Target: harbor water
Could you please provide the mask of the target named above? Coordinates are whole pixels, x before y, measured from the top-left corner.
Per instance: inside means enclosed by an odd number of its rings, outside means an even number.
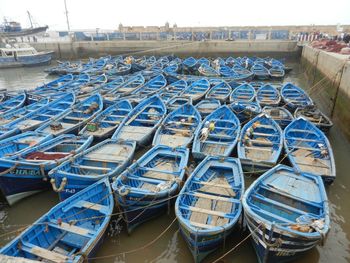
[[[175,218],[174,212],[172,210],[167,214],[160,216],[138,227],[129,235],[118,217],[112,219],[106,238],[97,252],[95,262],[193,262],[192,256],[179,232],[177,222],[173,223],[169,229],[165,231]],[[327,187],[329,202],[331,222],[331,230],[323,247],[317,246],[297,261],[304,263],[328,262],[350,262],[350,207],[347,202],[350,194],[350,177],[347,172],[349,168],[350,144],[345,138],[336,124],[331,130],[328,136],[334,151],[337,172],[337,176],[333,185]],[[0,205],[0,246],[5,245],[19,233],[16,231],[33,222],[58,202],[58,194],[52,191],[47,191],[30,197],[23,200],[11,207],[6,206],[4,201]],[[43,72],[43,67],[36,68],[0,70],[0,89],[15,90],[33,88],[53,79]],[[239,245],[230,253],[219,261],[221,262],[257,262],[257,258],[249,239]],[[206,259],[205,262],[212,262],[218,259],[227,251],[239,244],[249,233],[245,231],[237,230],[225,243],[225,247],[220,248]],[[308,83],[302,68],[298,62],[292,62],[293,71],[285,78],[285,82],[290,81],[307,90]],[[253,181],[255,177],[246,177],[246,188]]]

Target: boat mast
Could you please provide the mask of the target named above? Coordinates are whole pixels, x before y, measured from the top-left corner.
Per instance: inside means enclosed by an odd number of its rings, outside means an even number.
[[[69,33],[70,31],[70,26],[69,22],[68,13],[67,7],[66,0],[64,0],[65,10],[67,24],[68,30]]]
[[[30,23],[32,29],[33,27],[33,25],[30,12],[28,10],[27,12]]]

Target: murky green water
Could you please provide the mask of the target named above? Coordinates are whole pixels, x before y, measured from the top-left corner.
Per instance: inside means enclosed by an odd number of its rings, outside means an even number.
[[[146,248],[144,246],[156,238],[167,228],[174,218],[174,213],[172,212],[139,226],[129,237],[123,226],[120,233],[116,228],[109,229],[108,235],[97,253],[98,262],[192,262],[192,257],[183,239],[179,233],[177,223],[173,224],[171,228],[155,242]],[[350,218],[350,208],[349,201],[350,177],[347,172],[349,168],[350,145],[336,126],[330,130],[329,137],[335,156],[337,172],[337,177],[333,185],[329,186],[327,190],[329,199],[332,224],[325,246],[313,249],[297,262],[307,263],[324,262],[331,263],[350,262]],[[58,202],[57,194],[52,191],[48,191],[28,198],[10,208],[2,204],[0,210],[0,246],[5,244],[15,237],[15,233],[5,234],[5,233],[16,230],[23,225],[30,224]],[[31,88],[49,80],[42,68],[31,68],[29,69],[20,69],[0,70],[0,89],[6,88],[9,90]],[[249,241],[246,241],[221,261],[223,262],[256,262],[255,253]],[[226,248],[220,248],[218,252],[207,258],[206,262],[210,262],[220,257],[224,251],[229,250],[241,241],[247,234],[237,230],[226,243]],[[298,74],[301,70],[299,64],[294,63],[292,73],[284,80],[294,82],[307,90],[308,86],[304,74]],[[246,186],[248,186],[254,178],[246,178]],[[130,253],[131,249],[136,251]]]

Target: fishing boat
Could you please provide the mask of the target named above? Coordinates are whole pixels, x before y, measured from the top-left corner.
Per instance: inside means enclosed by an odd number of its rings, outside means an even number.
[[[28,147],[24,150],[14,155],[2,157],[0,159],[0,170],[1,174],[0,179],[0,187],[1,191],[9,205],[11,205],[26,197],[49,188],[48,172],[62,162],[85,149],[92,143],[92,136],[88,137],[79,137],[69,134],[65,134],[53,139],[47,140],[37,145]]]
[[[120,175],[116,179],[112,185],[117,206],[123,213],[123,217],[127,226],[128,234],[136,227],[142,223],[170,209],[171,205],[174,201],[173,197],[179,193],[182,184],[185,180],[185,168],[187,165],[190,151],[186,148],[174,148],[162,145],[158,145],[152,148]]]
[[[48,104],[49,100],[46,98],[44,98],[27,106],[22,107],[15,110],[12,110],[0,116],[0,125],[4,125],[13,121],[24,116],[29,113],[34,111]]]
[[[41,125],[37,130],[43,132],[51,134],[55,136],[68,133],[78,133],[80,128],[83,127],[100,112],[102,111],[103,107],[103,100],[100,94],[96,93],[74,105],[69,111],[63,114],[63,115]]]
[[[189,57],[185,59],[184,58],[183,63],[184,69],[188,71],[189,72],[193,71],[196,64],[197,64],[197,60],[196,59],[192,57]]]
[[[284,78],[285,74],[285,72],[283,68],[284,67],[278,66],[274,65],[276,66],[271,67],[269,70],[269,74],[272,79],[276,79],[280,80]]]
[[[49,82],[35,88],[35,90],[43,90],[54,89],[58,89],[65,85],[66,85],[74,80],[74,76],[71,74],[67,74],[55,79],[55,80]]]
[[[54,52],[53,51],[45,52],[39,52],[35,49],[26,43],[17,43],[13,45],[7,44],[2,47],[0,45],[0,69],[4,68],[25,67],[44,65],[51,63],[52,56]]]
[[[153,97],[145,99],[134,108],[118,127],[114,134],[113,134],[112,138],[119,140],[131,140],[136,141],[138,145],[144,145],[151,140],[153,134],[161,123],[166,114],[167,110],[165,105],[158,95],[151,96]]]
[[[260,80],[264,80],[269,79],[270,76],[269,71],[269,70],[262,65],[260,64],[254,64],[250,69],[253,74],[254,74],[254,77]]]
[[[253,182],[243,195],[242,203],[244,210],[245,220],[252,236],[251,240],[256,252],[259,262],[287,262],[296,260],[305,253],[317,245],[324,242],[330,227],[329,209],[326,191],[320,177],[305,173],[300,173],[289,167],[284,165],[278,165],[265,173]]]
[[[117,98],[121,96],[125,96],[131,93],[135,90],[142,86],[145,82],[145,78],[140,74],[134,76],[127,80],[121,85],[116,87],[115,89],[110,91],[109,93],[104,95],[104,99],[106,100],[110,100],[114,98]]]
[[[158,92],[159,97],[165,102],[163,103],[168,103],[171,99],[180,95],[187,87],[187,82],[183,80],[179,80],[175,82],[171,84],[170,84],[163,88]]]
[[[278,123],[282,130],[284,130],[286,126],[288,126],[294,119],[293,115],[287,109],[283,107],[275,107],[265,106],[262,110],[262,112],[269,116],[275,121]]]
[[[11,130],[17,129],[22,132],[36,129],[39,126],[47,122],[51,121],[52,118],[58,117],[70,110],[70,106],[71,107],[75,101],[75,96],[73,93],[69,93],[62,96],[42,107],[25,115],[25,116],[19,118],[5,125],[5,127]]]
[[[217,109],[221,106],[221,102],[219,100],[215,99],[206,99],[199,101],[195,106],[195,107],[199,112],[203,118],[204,118],[211,113]]]
[[[230,96],[230,101],[231,103],[241,101],[249,102],[253,102],[255,98],[256,94],[255,90],[251,85],[247,83],[244,83],[234,89]]]
[[[230,85],[226,82],[225,81],[221,81],[220,83],[211,88],[208,92],[205,97],[207,99],[215,99],[220,100],[221,103],[225,103],[228,99],[232,91],[232,89]]]
[[[194,82],[186,89],[184,91],[181,95],[182,97],[191,98],[192,98],[193,103],[195,103],[204,97],[205,95],[208,91],[210,87],[210,82],[209,84],[208,80],[203,78],[204,79],[200,79]]]
[[[240,218],[242,210],[241,198],[244,191],[244,180],[243,173],[239,159],[228,157],[225,158],[212,156],[208,156],[199,164],[187,180],[176,201],[175,208],[176,216],[179,222],[180,231],[186,242],[194,258],[194,262],[201,262],[207,255],[216,250],[224,243],[226,238],[232,233]]]
[[[0,115],[2,115],[8,113],[21,107],[26,103],[27,94],[25,92],[21,92],[21,93],[12,97],[11,97],[3,102],[0,103]]]
[[[104,178],[111,178],[120,174],[132,161],[136,147],[136,143],[132,141],[116,141],[111,139],[107,139],[102,142],[91,147],[56,167],[49,172],[50,182],[54,191],[58,192],[61,201],[71,196],[84,189],[90,185]]]
[[[269,84],[266,84],[258,89],[256,97],[256,101],[260,104],[261,107],[268,106],[278,106],[281,100],[281,97],[279,92],[276,88]]]
[[[322,177],[327,184],[331,184],[335,180],[336,172],[335,162],[332,148],[325,134],[312,123],[302,117],[299,117],[289,124],[284,131],[284,144],[287,156],[290,162],[298,171],[303,172],[311,173]]]
[[[124,78],[121,76],[117,76],[112,79],[111,81],[107,76],[108,80],[109,81],[103,84],[98,87],[92,86],[92,89],[89,91],[88,89],[86,93],[96,92],[97,91],[101,94],[105,94],[111,92],[116,88],[120,86],[124,83]]]
[[[192,141],[195,133],[199,128],[201,121],[201,115],[195,107],[190,104],[186,104],[169,113],[160,126],[157,130],[154,137],[152,145],[166,145],[173,148],[178,147],[188,147]]]
[[[137,95],[141,97],[148,97],[153,95],[166,86],[167,82],[167,81],[163,75],[161,74],[153,78],[137,89],[135,89],[132,93],[131,91],[131,95]]]
[[[131,64],[126,64],[121,62],[117,62],[112,65],[114,66],[108,67],[105,66],[102,71],[103,72],[110,76],[111,75],[118,76],[122,76],[127,75],[130,73],[131,69]]]
[[[116,129],[122,122],[130,112],[133,108],[128,100],[120,100],[115,103],[103,111],[96,115],[96,117],[89,121],[86,125],[79,133],[79,135],[92,135],[97,141],[101,141],[111,136]]]
[[[304,108],[297,108],[295,112],[294,113],[295,118],[302,117],[310,121],[311,122],[320,129],[325,132],[328,132],[333,125],[333,123],[329,117],[327,116],[320,110],[314,105],[310,106],[308,106]]]
[[[234,102],[229,105],[230,108],[238,118],[242,124],[243,124],[252,119],[261,113],[262,110],[260,105],[259,104],[255,102],[237,101],[238,102]]]
[[[199,74],[206,77],[219,77],[220,75],[220,73],[213,68],[208,65],[204,64],[201,64],[198,69]]]
[[[199,130],[195,134],[192,150],[192,154],[195,159],[204,159],[207,155],[216,156],[230,156],[233,150],[237,143],[240,131],[240,122],[234,113],[230,109],[228,106],[224,105],[219,108],[215,111],[207,116],[202,123]]]
[[[12,136],[8,138],[5,138],[0,141],[0,158],[5,158],[14,156],[29,148],[29,147],[33,147],[38,145],[43,142],[48,141],[46,140],[53,139],[51,135],[35,132],[26,132]],[[1,175],[0,178],[1,180]]]
[[[299,107],[300,108],[313,105],[313,101],[312,100],[307,94],[305,91],[291,83],[287,83],[282,87],[281,91],[281,95],[284,102],[289,110],[293,112]]]
[[[283,148],[283,135],[280,126],[270,117],[263,113],[250,120],[242,129],[237,147],[238,156],[240,159],[244,170],[257,174],[261,174],[272,167],[276,164]]]
[[[11,256],[46,262],[63,262],[82,263],[92,256],[96,250],[101,244],[105,233],[109,224],[114,205],[114,201],[109,182],[106,178],[88,187],[79,193],[64,201],[59,203],[55,206],[26,229],[0,250],[0,254]]]
[[[166,106],[169,112],[174,110],[186,104],[192,104],[192,98],[190,97],[185,98],[180,96],[178,97],[174,97],[167,102]]]
[[[237,77],[238,73],[233,70],[233,69],[229,67],[224,65],[220,65],[218,69],[218,71],[220,75],[220,76],[228,78],[233,78]]]

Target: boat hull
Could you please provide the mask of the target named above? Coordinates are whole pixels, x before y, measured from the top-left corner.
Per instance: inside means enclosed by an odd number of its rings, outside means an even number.
[[[264,229],[261,225],[260,227],[260,222],[256,221],[250,214],[246,212],[245,215],[245,220],[249,229],[252,234],[251,240],[254,248],[256,252],[259,263],[270,263],[289,262],[295,260],[314,247],[322,240],[319,237],[309,238],[302,237],[297,235],[293,235],[285,231],[281,231],[277,228],[271,232],[271,229]]]
[[[46,52],[44,53],[40,53],[36,55],[30,56],[20,56],[16,58],[16,59],[12,57],[4,58],[0,58],[0,68],[8,68],[23,67],[27,67],[44,65],[48,65],[51,61],[53,53],[54,52]]]
[[[41,175],[39,170],[21,169],[20,167],[12,172],[13,173],[8,173],[4,175],[0,176],[0,188],[2,193],[6,199],[9,205],[12,205],[24,198],[39,192],[49,189],[50,185],[48,181],[43,177]],[[8,169],[2,167],[0,173]],[[30,174],[36,174],[34,175],[28,175]]]

